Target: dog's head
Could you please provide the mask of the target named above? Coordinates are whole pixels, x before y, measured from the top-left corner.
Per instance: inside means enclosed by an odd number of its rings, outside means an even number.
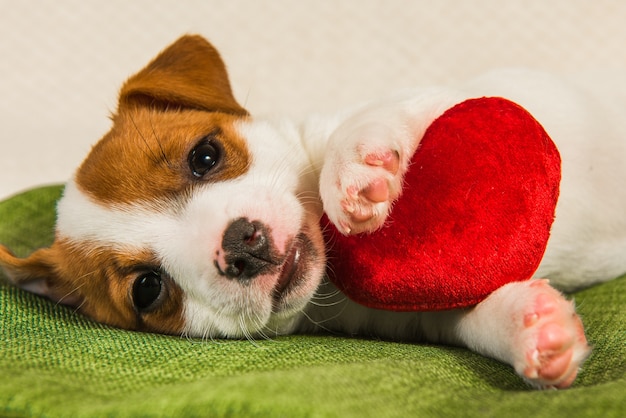
[[[320,210],[315,176],[296,130],[290,124],[256,121],[234,100],[225,67],[216,50],[200,36],[185,36],[169,47],[122,87],[112,129],[99,141],[68,184],[59,205],[55,241],[51,247],[38,250],[26,259],[17,258],[0,245],[0,265],[18,286],[72,307],[100,322],[128,329],[206,337],[247,337],[287,331],[313,295],[324,273],[324,248],[319,225]]]

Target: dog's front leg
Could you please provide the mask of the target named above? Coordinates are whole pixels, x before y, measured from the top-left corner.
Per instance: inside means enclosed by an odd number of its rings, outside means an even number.
[[[551,387],[562,388],[570,386],[577,374],[580,366],[590,352],[585,336],[581,320],[575,312],[573,303],[567,300],[544,280],[533,280],[510,283],[498,289],[474,308],[463,311],[452,311],[426,314],[431,319],[423,322],[425,334],[429,340],[466,346],[472,350],[512,365],[518,374],[535,387],[544,388]]]
[[[412,157],[429,125],[448,108],[465,98],[456,92],[440,89],[433,89],[428,91],[414,92],[364,106],[337,123],[325,141],[320,178],[320,193],[326,214],[336,227],[344,234],[351,234],[374,231],[383,225],[394,201],[398,198],[402,190],[402,182]]]

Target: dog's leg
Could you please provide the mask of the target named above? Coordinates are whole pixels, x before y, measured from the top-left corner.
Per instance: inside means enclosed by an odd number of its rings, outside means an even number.
[[[324,155],[324,161],[320,176],[320,192],[326,214],[342,233],[349,234],[374,231],[383,225],[393,203],[401,193],[403,176],[406,172],[411,158],[429,125],[444,111],[463,98],[457,94],[446,90],[434,89],[408,98],[395,98],[367,106],[356,112],[339,124],[329,137]]]
[[[426,312],[398,312],[370,309],[346,299],[331,284],[326,283],[321,293],[333,296],[324,298],[324,305],[310,304],[298,332],[316,332],[323,330],[344,333],[350,335],[362,335],[400,341],[424,341],[435,343],[462,346],[485,356],[494,358],[512,366],[518,374],[533,386],[539,388],[564,388],[570,386],[576,377],[579,368],[590,352],[581,320],[574,310],[574,305],[544,280],[533,279],[521,282],[513,282],[499,288],[479,304],[470,309]]]
[[[573,303],[567,300],[544,280],[533,279],[528,281],[510,283],[493,292],[489,297],[472,309],[461,311],[455,311],[426,314],[427,318],[422,322],[427,338],[441,342],[463,345],[481,354],[500,360],[513,366],[517,373],[535,387],[544,388],[552,387],[561,388],[570,386],[574,380],[582,363],[590,352],[581,321],[574,309]]]
[[[356,145],[350,154],[338,151],[333,154],[341,157],[336,160],[334,167],[336,172],[331,174],[329,169],[323,171],[322,180],[323,184],[331,182],[325,177],[329,175],[338,180],[329,187],[322,187],[321,191],[326,213],[342,233],[349,234],[375,230],[384,223],[392,203],[400,195],[403,171],[400,166],[400,147],[376,139],[389,137],[381,131],[379,136],[372,133],[385,129],[380,126],[367,128],[357,134],[363,141],[360,145]]]

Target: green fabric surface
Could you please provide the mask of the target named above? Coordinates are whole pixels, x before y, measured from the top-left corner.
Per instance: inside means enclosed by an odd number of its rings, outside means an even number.
[[[0,279],[0,416],[65,417],[99,416],[272,417],[401,417],[504,416],[508,417],[555,416],[625,417],[626,413],[626,277],[574,294],[594,350],[573,388],[561,391],[536,391],[529,388],[506,366],[463,349],[422,344],[405,344],[330,336],[290,336],[267,341],[206,341],[124,331],[97,324],[67,309],[12,287]],[[0,203],[0,241],[22,256],[52,241],[55,203],[61,193],[61,187],[46,187],[27,192]]]

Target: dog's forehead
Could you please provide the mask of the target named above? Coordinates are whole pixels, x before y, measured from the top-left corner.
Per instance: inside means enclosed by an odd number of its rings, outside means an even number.
[[[178,199],[199,183],[189,167],[189,154],[198,143],[209,136],[220,143],[224,156],[219,170],[207,180],[214,182],[235,178],[244,174],[250,166],[250,154],[245,140],[235,128],[241,118],[224,114],[199,111],[178,111],[162,112],[139,108],[116,116],[111,131],[96,144],[77,172],[75,178],[76,184],[95,200],[104,204],[128,204],[141,201],[159,201],[171,199]]]

